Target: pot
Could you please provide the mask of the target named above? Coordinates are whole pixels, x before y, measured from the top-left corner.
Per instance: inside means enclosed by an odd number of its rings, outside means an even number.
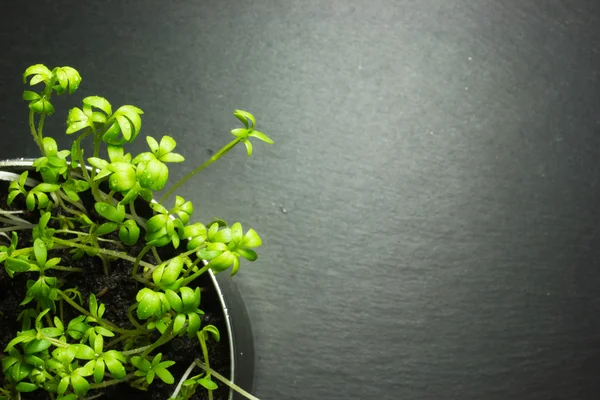
[[[247,310],[237,286],[231,277],[227,273],[215,275],[212,270],[208,270],[209,277],[217,294],[226,327],[227,338],[229,345],[231,375],[226,378],[249,392],[253,392],[254,381],[255,361],[254,344],[249,316]],[[0,180],[15,181],[24,170],[34,171],[33,159],[21,158],[0,161]],[[231,389],[227,400],[241,400],[245,398]],[[35,186],[35,181],[29,178],[27,184]]]

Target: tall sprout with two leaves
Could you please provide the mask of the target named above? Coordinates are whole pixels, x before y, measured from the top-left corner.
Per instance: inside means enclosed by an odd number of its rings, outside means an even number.
[[[72,67],[49,68],[39,64],[27,68],[23,81],[40,90],[25,90],[23,97],[29,104],[29,129],[41,155],[33,164],[38,180],[32,180],[33,172],[26,171],[10,185],[7,201],[10,206],[20,198],[28,211],[40,216],[36,222],[28,219],[19,211],[0,210],[1,235],[0,260],[9,275],[29,274],[20,319],[22,328],[10,342],[5,343],[1,357],[4,381],[0,391],[0,400],[19,399],[23,393],[43,390],[56,400],[77,400],[99,395],[105,387],[126,382],[143,391],[157,380],[174,385],[172,399],[187,399],[198,390],[207,390],[209,398],[218,386],[214,378],[253,398],[210,368],[206,342],[221,339],[216,326],[202,324],[201,291],[193,282],[207,271],[237,273],[242,260],[255,261],[262,241],[253,229],[244,230],[239,221],[230,226],[220,219],[207,224],[192,221],[194,207],[192,202],[176,195],[173,203],[167,201],[179,186],[243,142],[249,157],[253,151],[252,139],[273,143],[267,136],[257,130],[254,115],[238,109],[234,113],[244,126],[231,131],[235,138],[211,157],[169,188],[159,202],[154,202],[156,192],[164,189],[169,181],[169,164],[184,162],[184,157],[176,151],[176,141],[168,135],[158,139],[146,135],[147,151],[132,156],[126,149],[141,134],[143,110],[132,105],[113,106],[102,96],[89,96],[68,112],[66,134],[73,137],[70,148],[60,150],[55,139],[44,135],[44,120],[55,112],[51,97],[77,91],[82,79]],[[142,285],[127,310],[128,323],[120,325],[105,318],[106,307],[92,293],[86,300],[76,287],[69,287],[66,274],[86,274],[86,268],[72,262],[87,259],[99,259],[108,275],[117,260],[130,266],[131,278]],[[202,357],[190,365],[183,376],[176,380],[169,369],[174,364],[160,349],[180,335],[196,340]],[[154,213],[147,220],[138,215],[136,208],[140,201],[149,202]],[[166,245],[179,250],[176,256],[160,259]],[[19,233],[31,229],[32,243],[19,241]],[[85,154],[83,143],[91,140],[93,154]],[[70,255],[67,259],[55,256],[66,249]],[[196,367],[200,369],[199,374],[191,374]],[[66,320],[65,314],[76,316]]]

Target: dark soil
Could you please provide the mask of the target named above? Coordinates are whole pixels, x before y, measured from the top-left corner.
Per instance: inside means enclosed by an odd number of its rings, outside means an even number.
[[[76,287],[83,294],[85,309],[90,293],[94,293],[99,297],[98,301],[107,305],[104,318],[124,328],[132,328],[127,316],[127,309],[134,303],[139,284],[131,278],[131,263],[123,260],[111,261],[109,276],[105,275],[102,263],[98,257],[86,257],[76,261],[70,260],[69,250],[50,250],[47,258],[62,257],[60,265],[85,268],[86,273],[68,273],[53,271],[63,289]],[[126,383],[113,386],[103,390],[105,394],[102,398],[117,399],[148,399],[167,400],[174,390],[177,382],[194,359],[201,358],[201,350],[197,340],[190,340],[185,336],[173,340],[158,350],[163,353],[163,359],[173,360],[177,363],[169,369],[175,378],[175,384],[169,385],[165,384],[157,378],[147,392],[132,388]],[[230,375],[230,362],[229,345],[223,312],[213,284],[209,276],[205,275],[196,280],[190,287],[200,286],[202,290],[202,302],[200,307],[205,313],[202,323],[215,325],[221,333],[221,340],[218,344],[211,339],[208,344],[211,367],[225,376]],[[25,298],[26,282],[33,274],[26,273],[16,274],[12,280],[0,266],[0,352],[17,333],[21,327],[17,317],[25,307],[18,304]],[[10,207],[6,203],[8,183],[0,180],[0,208],[7,210],[26,210],[23,197],[19,195]],[[50,399],[46,392],[39,390],[32,393],[21,395],[24,400],[43,400]],[[19,231],[19,247],[28,247],[32,245],[30,231]],[[213,392],[215,400],[225,400],[229,392],[225,385],[220,384],[219,389]],[[160,257],[165,260],[177,253],[172,247],[166,247],[159,250]],[[68,304],[64,305],[65,322],[77,315]],[[144,203],[136,206],[139,215],[152,215],[148,206]],[[19,216],[36,224],[39,213],[33,212]],[[199,400],[208,398],[205,391],[199,389],[192,399]],[[128,249],[129,254],[135,257],[141,249],[141,244]],[[148,254],[143,260],[154,263],[154,258]],[[115,232],[114,237],[106,236],[106,238],[119,240]],[[0,367],[0,380],[4,381],[4,377]],[[193,373],[198,375],[201,371],[196,368]],[[96,392],[90,391],[87,396],[93,396]],[[86,208],[93,210],[92,202]],[[90,215],[91,219],[99,217]]]

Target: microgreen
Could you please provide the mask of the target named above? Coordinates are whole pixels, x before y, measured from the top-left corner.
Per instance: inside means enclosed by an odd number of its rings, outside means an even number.
[[[252,228],[244,232],[239,222],[230,226],[218,219],[206,225],[193,220],[194,204],[175,194],[174,203],[167,205],[167,199],[185,182],[243,142],[249,157],[253,151],[251,138],[272,144],[272,140],[257,130],[255,117],[246,111],[235,110],[234,115],[244,126],[230,131],[236,138],[175,183],[155,202],[156,193],[169,185],[169,165],[185,162],[184,156],[176,152],[177,142],[166,134],[159,140],[146,135],[148,150],[133,156],[125,150],[141,134],[143,110],[130,104],[114,108],[106,98],[97,95],[85,97],[79,107],[73,107],[67,113],[65,133],[74,139],[68,149],[61,149],[54,138],[44,136],[44,120],[55,112],[51,96],[75,93],[83,80],[77,70],[67,66],[51,68],[38,63],[26,69],[22,79],[29,87],[22,96],[28,103],[30,132],[40,151],[40,157],[8,186],[7,201],[9,207],[24,204],[33,223],[4,211],[0,219],[3,240],[0,246],[0,261],[10,278],[25,273],[27,281],[18,318],[22,328],[4,347],[0,356],[5,385],[0,387],[0,400],[21,399],[21,394],[41,390],[58,400],[75,400],[97,396],[99,389],[124,382],[145,391],[157,379],[171,386],[176,380],[169,370],[175,363],[166,356],[165,345],[178,336],[192,339],[203,353],[203,364],[193,363],[180,379],[172,398],[187,399],[198,390],[206,390],[210,400],[217,385],[210,372],[207,341],[220,341],[220,332],[214,325],[202,325],[202,296],[196,280],[210,269],[215,274],[231,269],[231,276],[239,270],[241,259],[255,262],[262,240]],[[100,259],[108,276],[116,259],[131,267],[131,276],[140,287],[126,312],[129,324],[121,326],[110,321],[111,310],[94,295],[70,286],[70,276],[87,272],[90,256]],[[151,214],[139,216],[136,209],[142,201],[150,204]],[[18,232],[31,228],[31,235],[22,241]],[[198,375],[190,374],[197,365],[208,368]],[[92,151],[86,154],[84,140],[91,140]],[[141,250],[132,247],[140,242]],[[180,253],[171,255],[174,248]]]

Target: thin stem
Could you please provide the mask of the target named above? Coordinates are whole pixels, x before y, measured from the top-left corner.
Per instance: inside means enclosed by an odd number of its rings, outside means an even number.
[[[209,265],[206,265],[198,271],[192,275],[184,279],[181,286],[185,286],[187,285],[194,280],[204,273],[210,268]]]
[[[109,266],[108,262],[106,258],[103,254],[98,254],[98,257],[101,259],[103,266],[104,271],[106,276],[110,275],[109,274]]]
[[[142,330],[146,330],[133,316],[133,310],[134,310],[138,307],[138,303],[134,303],[133,305],[129,307],[128,312],[128,317],[130,321],[137,329]]]
[[[162,261],[155,247],[153,245],[152,250],[152,252],[156,260],[157,264],[161,264],[162,262]]]
[[[187,380],[188,377],[191,373],[196,365],[195,362],[192,362],[185,372],[181,379],[180,380],[175,390],[171,396],[170,399],[175,399],[177,395],[178,395],[180,391],[184,381]]]
[[[147,356],[150,352],[168,342],[172,339],[174,335],[172,333],[173,328],[174,324],[174,321],[169,324],[169,325],[165,332],[160,336],[158,340],[149,346],[143,351],[142,356],[142,357]]]
[[[162,205],[171,194],[188,180],[201,171],[210,165],[231,150],[235,145],[241,141],[241,138],[237,138],[232,141],[226,145],[220,150],[216,153],[204,163],[186,175],[175,184],[163,195],[159,201]]]
[[[18,217],[14,214],[23,214],[23,211],[12,211],[4,210],[0,208],[0,215],[1,215],[7,218],[16,221],[14,222],[29,224],[29,221],[26,220]]]
[[[86,209],[81,202],[73,200],[61,191],[58,191],[58,196],[59,194],[60,198],[75,206],[76,207],[82,212],[87,215],[87,211]]]
[[[78,235],[90,236],[90,233],[86,232],[69,230],[70,229],[59,229],[61,230],[56,230],[55,233],[66,233]],[[101,237],[96,237],[96,240],[115,244],[116,245],[123,245],[119,242],[114,240],[109,239],[105,239]],[[69,239],[72,240],[79,240],[77,239]]]
[[[59,265],[52,267],[51,269],[62,271],[75,272],[85,272],[85,269],[81,268],[73,267],[57,266]]]
[[[22,222],[11,218],[8,218],[0,217],[0,222],[6,224],[13,226],[27,226],[31,225],[32,227],[36,225],[34,225],[26,221]]]
[[[134,377],[134,373],[133,372],[126,375],[125,378],[121,379],[115,379],[99,383],[98,384],[94,383],[90,385],[90,389],[98,389],[122,383],[127,381]]]
[[[60,206],[66,211],[71,214],[78,215],[82,214],[81,213],[81,212],[73,210],[67,207],[66,206],[60,197],[58,196],[53,192],[50,194],[53,200],[56,204]]]
[[[101,325],[110,330],[124,334],[128,334],[132,332],[132,330],[128,330],[120,328],[117,326],[104,320],[105,319],[95,317],[91,315],[91,313],[86,310],[73,301],[72,299],[61,290],[57,288],[57,293],[69,304],[78,311],[83,314],[87,316],[92,317]]]
[[[142,347],[126,351],[122,351],[121,353],[125,356],[133,355],[134,354],[138,354],[144,351],[148,348],[152,346],[151,345],[147,345]]]
[[[142,257],[150,250],[152,246],[148,245],[146,245],[140,252],[134,261],[134,264],[132,270],[132,278],[138,280],[143,279],[138,276],[138,269],[141,262]]]
[[[198,359],[196,359],[195,362],[197,366],[198,366],[206,372],[210,372],[214,377],[234,390],[243,396],[250,400],[259,400],[259,399],[246,391],[217,372],[211,369],[207,369],[207,367]]]
[[[38,146],[42,155],[44,154],[43,146],[42,145],[37,134],[37,131],[35,127],[35,114],[33,110],[30,110],[29,115],[29,122],[30,130],[35,142]]]
[[[210,378],[210,366],[209,361],[208,352],[205,339],[202,332],[197,332],[197,334],[196,334],[201,346],[205,365],[206,367],[206,374],[207,378]],[[213,400],[213,395],[212,390],[208,389],[208,394],[209,400]]]
[[[83,250],[89,250],[87,251],[97,250],[99,253],[122,259],[127,261],[134,262],[136,261],[136,259],[124,253],[119,252],[98,247],[92,247],[75,243],[71,241],[62,239],[56,237],[53,239],[55,243],[61,244],[67,247],[72,247],[79,248]],[[139,265],[150,268],[154,268],[155,266],[151,264],[144,261],[140,261]]]
[[[65,343],[62,342],[53,338],[48,337],[44,335],[44,339],[48,340],[49,342],[57,347],[61,347],[66,348],[64,347],[69,347],[69,344]]]
[[[10,227],[0,228],[0,232],[9,232],[19,230],[24,230],[31,229],[36,226],[34,225],[30,225],[32,226],[14,226]]]
[[[61,321],[64,321],[64,302],[61,298],[59,301],[59,309],[60,317]]]
[[[97,394],[92,396],[83,398],[83,400],[93,400],[99,398],[104,395],[104,392],[101,392]]]

